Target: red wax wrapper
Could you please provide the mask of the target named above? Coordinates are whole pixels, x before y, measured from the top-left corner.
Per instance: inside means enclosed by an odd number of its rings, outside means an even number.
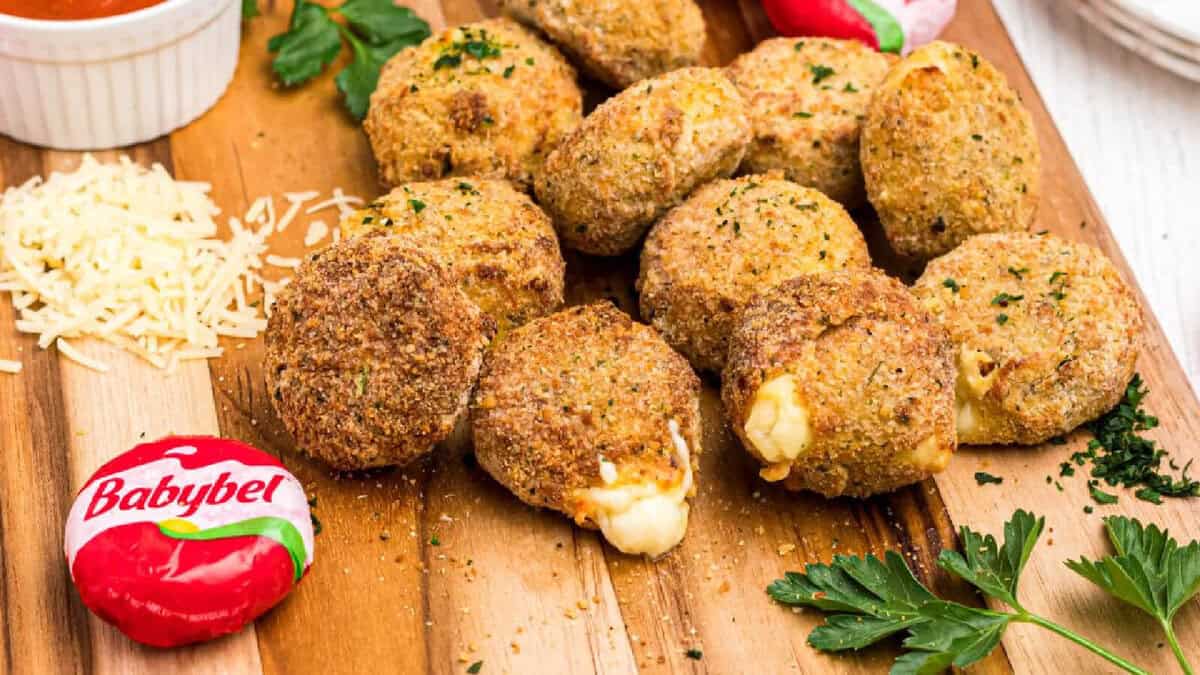
[[[792,37],[817,36],[858,40],[880,51],[906,54],[916,47],[934,40],[954,15],[957,0],[763,0],[764,9],[776,30],[783,35]]]
[[[302,485],[274,457],[238,441],[209,437],[170,437],[138,446],[107,463],[80,489],[65,526],[65,552],[73,580],[86,607],[133,639],[152,646],[169,647],[208,640],[240,629],[273,607],[301,580],[313,561],[313,531],[308,503]]]

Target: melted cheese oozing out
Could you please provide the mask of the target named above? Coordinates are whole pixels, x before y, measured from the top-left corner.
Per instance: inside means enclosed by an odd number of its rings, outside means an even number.
[[[958,360],[958,375],[956,383],[956,425],[959,434],[967,434],[973,432],[977,426],[976,402],[982,398],[993,386],[999,370],[994,360],[985,352],[971,349],[964,344],[960,349]],[[986,369],[988,374],[981,374]]]
[[[790,473],[790,462],[799,457],[812,441],[812,435],[808,411],[798,403],[796,381],[794,375],[786,374],[774,378],[762,385],[757,391],[744,428],[746,436],[768,465],[760,474],[765,480],[772,481],[782,480]]]
[[[942,448],[939,444],[936,436],[931,435],[918,444],[908,455],[908,463],[919,470],[931,473],[938,473],[945,469],[951,459],[952,453],[948,448]]]
[[[683,479],[667,490],[654,483],[642,483],[607,487],[591,488],[584,491],[586,499],[595,506],[594,518],[604,536],[613,546],[627,554],[641,554],[656,557],[667,552],[682,540],[687,527],[689,508],[686,498],[692,488],[693,478],[688,447],[675,420],[669,420],[669,429],[678,458],[684,470]],[[616,482],[616,465],[601,458],[601,476],[607,486]]]

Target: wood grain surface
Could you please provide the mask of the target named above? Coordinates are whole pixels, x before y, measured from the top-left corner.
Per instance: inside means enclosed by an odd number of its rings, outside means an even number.
[[[0,476],[0,669],[21,673],[93,672],[458,673],[483,660],[483,673],[766,673],[885,672],[896,645],[843,656],[826,656],[807,647],[805,637],[821,616],[774,606],[762,589],[781,572],[838,554],[898,549],[937,592],[971,604],[980,600],[935,567],[937,551],[954,545],[959,523],[992,532],[1019,505],[1047,515],[1051,529],[1036,553],[1021,590],[1030,607],[1107,644],[1154,672],[1171,672],[1170,653],[1156,647],[1148,621],[1089,588],[1060,564],[1066,556],[1103,554],[1099,517],[1104,512],[1132,513],[1168,525],[1180,536],[1200,537],[1200,508],[1187,502],[1152,508],[1125,496],[1119,505],[1087,517],[1082,477],[1058,491],[1043,480],[1072,449],[1060,446],[1012,450],[963,449],[946,474],[891,495],[867,500],[828,500],[767,486],[722,420],[715,380],[706,380],[702,403],[705,451],[688,536],[679,548],[656,562],[622,555],[559,516],[525,507],[476,467],[463,429],[427,462],[397,470],[339,475],[298,455],[272,411],[262,379],[262,341],[226,341],[226,356],[167,376],[135,360],[104,352],[115,367],[105,376],[85,371],[11,330],[12,307],[0,302],[0,355],[16,354],[26,365],[22,375],[0,377],[0,449],[6,461]],[[280,457],[313,495],[324,532],[317,537],[316,563],[295,594],[250,629],[199,648],[166,652],[139,648],[87,614],[70,584],[61,552],[61,527],[74,490],[99,463],[138,442],[169,431],[238,437]],[[273,84],[264,43],[286,25],[290,2],[267,3],[263,16],[246,24],[238,73],[225,98],[199,121],[165,139],[129,150],[138,161],[161,161],[180,178],[211,181],[214,198],[227,213],[238,214],[258,195],[313,189],[372,196],[379,190],[365,137],[343,114],[329,74],[298,90],[282,90]],[[1100,245],[1121,264],[1120,255],[989,3],[967,0],[947,36],[978,49],[1007,73],[1035,115],[1046,163],[1040,226]],[[1139,368],[1155,390],[1150,404],[1165,422],[1160,437],[1181,458],[1195,452],[1197,403],[1154,322]],[[973,673],[1106,671],[1106,665],[1063,640],[1015,628]],[[703,3],[710,34],[705,60],[721,65],[770,33],[756,1],[712,2]],[[568,254],[569,301],[609,297],[633,313],[634,257],[601,261]],[[45,152],[0,139],[0,184],[12,184],[78,160],[71,154]],[[408,2],[436,28],[496,13],[490,1]],[[1193,606],[1178,621],[1190,654],[1200,656],[1200,617]],[[303,221],[271,241],[277,254],[299,255],[305,230]],[[978,487],[971,476],[982,467],[1007,479],[1001,486]]]

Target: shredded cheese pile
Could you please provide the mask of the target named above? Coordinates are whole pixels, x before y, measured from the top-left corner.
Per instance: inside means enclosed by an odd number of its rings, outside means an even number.
[[[117,164],[101,164],[88,154],[77,171],[32,179],[23,185],[8,189],[0,200],[0,292],[10,291],[19,331],[36,335],[43,350],[54,344],[62,355],[101,372],[109,367],[79,352],[68,340],[89,337],[111,342],[161,368],[173,369],[180,361],[221,356],[220,337],[253,338],[264,330],[274,296],[291,280],[263,278],[264,264],[294,269],[300,259],[268,255],[268,236],[284,230],[319,193],[312,192],[284,194],[288,206],[279,219],[271,196],[255,199],[243,219],[229,218],[230,239],[217,239],[219,210],[208,194],[211,188],[207,183],[174,180],[160,164],[145,169],[123,156]],[[333,197],[307,208],[306,214],[333,207],[344,213],[362,201],[335,189]],[[0,360],[0,372],[19,372],[20,362]]]

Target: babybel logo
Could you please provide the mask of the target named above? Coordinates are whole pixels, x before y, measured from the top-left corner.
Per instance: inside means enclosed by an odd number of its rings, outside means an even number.
[[[272,502],[276,490],[284,479],[284,474],[277,474],[267,481],[252,479],[241,483],[231,479],[231,472],[221,472],[212,482],[174,484],[175,474],[163,475],[153,488],[142,486],[125,490],[126,482],[121,476],[108,477],[99,482],[84,515],[86,521],[116,509],[120,511],[142,510],[148,508],[157,509],[176,504],[185,509],[177,515],[184,518],[193,515],[203,504],[218,505],[234,500],[239,503]]]

